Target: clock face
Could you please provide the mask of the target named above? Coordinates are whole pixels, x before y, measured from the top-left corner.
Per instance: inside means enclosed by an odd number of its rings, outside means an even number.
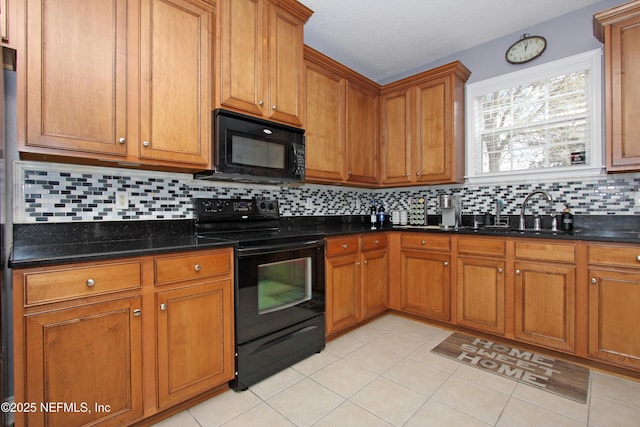
[[[523,36],[522,38],[510,46],[507,51],[505,56],[507,61],[513,64],[518,64],[530,61],[536,58],[542,54],[546,48],[546,41],[544,37],[538,36]]]

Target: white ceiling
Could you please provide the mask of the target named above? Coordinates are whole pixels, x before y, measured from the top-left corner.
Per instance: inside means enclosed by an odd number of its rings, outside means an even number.
[[[377,82],[430,63],[439,59],[515,32],[598,2],[599,0],[299,0],[315,12],[305,26],[305,43],[310,46]]]

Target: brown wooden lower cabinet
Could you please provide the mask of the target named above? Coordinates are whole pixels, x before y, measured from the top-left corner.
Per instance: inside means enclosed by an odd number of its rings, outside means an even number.
[[[234,376],[233,311],[233,248],[174,254],[13,270],[14,296],[14,352],[15,402],[33,402],[38,409],[15,414],[15,426],[43,426],[128,425],[156,414],[169,407],[226,384]],[[166,274],[156,266],[171,263],[178,274]]]
[[[327,238],[326,263],[326,334],[330,335],[383,312],[388,308],[389,293],[388,288],[388,263],[387,240],[385,233],[372,233],[372,234]]]
[[[537,262],[515,262],[515,335],[516,339],[534,344],[569,352],[575,352],[576,290],[576,269],[574,265],[566,265]]]
[[[32,411],[27,411],[24,418],[16,416],[16,425],[79,426],[100,423],[105,426],[125,424],[142,416],[142,325],[140,317],[141,297],[135,296],[112,301],[86,304],[76,307],[59,310],[44,311],[24,317],[25,330],[24,341],[25,390],[16,395],[16,402],[29,402],[38,406]],[[40,405],[52,405],[45,409]],[[60,403],[68,407],[57,407]]]

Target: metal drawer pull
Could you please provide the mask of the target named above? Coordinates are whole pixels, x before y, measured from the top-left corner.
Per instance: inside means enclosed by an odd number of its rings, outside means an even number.
[[[421,242],[422,245],[425,245],[426,243],[425,239],[424,241],[423,239]]]
[[[139,317],[141,314],[141,309],[135,309],[133,310],[133,314],[135,317]]]
[[[124,144],[126,141],[127,140],[123,137],[121,137],[120,139],[119,137],[119,142],[120,144]]]
[[[356,261],[356,266],[360,267],[359,266],[361,265],[361,262],[360,261]]]
[[[640,255],[638,255],[636,259],[638,259],[636,260],[640,262]]]
[[[443,263],[445,267],[449,265],[449,262],[446,261]]]
[[[500,268],[497,268],[498,273],[502,273],[503,271],[503,269],[499,267]]]
[[[593,284],[597,284],[597,280],[594,276],[592,279],[591,277],[591,283]]]
[[[520,275],[521,274],[521,270],[518,269],[515,271],[516,275]]]
[[[95,283],[94,279],[90,278],[88,280],[87,278],[86,285],[88,287],[92,287],[96,284]]]
[[[367,265],[368,265],[368,260],[364,260],[364,264]]]
[[[199,271],[201,270],[201,266],[199,264],[195,264],[194,269],[196,270],[194,271]]]
[[[377,246],[379,244],[379,240],[375,240],[374,242]]]
[[[347,244],[343,244],[342,247],[345,249],[347,249],[348,245]]]
[[[167,305],[164,303],[163,302],[160,306],[161,311],[166,311],[167,309]]]

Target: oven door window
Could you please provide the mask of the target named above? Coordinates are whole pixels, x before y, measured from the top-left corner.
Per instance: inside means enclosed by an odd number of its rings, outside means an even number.
[[[258,313],[261,315],[284,309],[293,306],[311,299],[312,293],[312,261],[310,257],[305,257],[296,259],[264,264],[258,266]]]

